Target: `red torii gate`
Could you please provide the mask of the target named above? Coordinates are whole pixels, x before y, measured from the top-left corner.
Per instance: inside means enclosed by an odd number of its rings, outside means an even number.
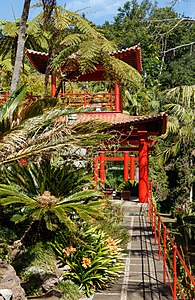
[[[166,132],[167,120],[167,114],[163,113],[143,116],[131,116],[117,112],[105,112],[97,113],[91,112],[93,113],[77,114],[77,122],[87,122],[91,120],[105,123],[106,122],[110,125],[109,130],[111,132],[120,132],[119,142],[121,146],[117,151],[124,152],[124,157],[120,160],[124,160],[124,179],[126,182],[129,178],[129,174],[128,165],[130,159],[131,159],[131,180],[134,172],[134,164],[132,158],[129,158],[129,152],[138,152],[139,170],[139,202],[143,203],[147,203],[148,201],[149,186],[148,182],[149,176],[148,162],[149,152],[154,149],[155,140],[149,140],[148,138],[151,136],[159,136]],[[100,155],[94,158],[94,178],[97,183],[98,179],[103,185],[105,181],[105,161],[110,160],[118,160],[115,158],[109,158],[105,156],[106,150],[100,150]],[[132,132],[131,129],[129,129],[133,126]],[[99,167],[98,162],[100,162]]]
[[[124,163],[124,181],[128,181],[129,179],[133,181],[134,181],[135,177],[135,161],[138,161],[138,157],[133,156],[135,155],[130,155],[129,157],[129,151],[124,151],[123,153],[125,154],[121,157],[115,157],[117,156],[111,157],[106,157],[105,155],[107,151],[103,150],[101,150],[99,156],[95,156],[94,159],[94,179],[98,184],[99,178],[102,185],[103,184],[105,183],[105,162],[110,161],[123,161]],[[129,167],[129,161],[130,163],[130,170]],[[116,153],[116,151],[112,151],[115,153]]]

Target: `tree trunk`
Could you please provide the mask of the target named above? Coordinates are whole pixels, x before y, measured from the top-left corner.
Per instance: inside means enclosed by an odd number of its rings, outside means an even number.
[[[11,84],[10,93],[12,93],[16,90],[18,83],[19,85],[20,77],[20,72],[22,65],[24,53],[25,41],[26,25],[28,18],[30,7],[31,0],[25,0],[24,3],[23,10],[20,23],[20,27],[18,36],[17,49],[14,67]]]

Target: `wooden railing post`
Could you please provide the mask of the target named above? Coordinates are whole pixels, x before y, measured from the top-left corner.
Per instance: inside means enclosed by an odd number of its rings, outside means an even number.
[[[175,244],[173,247],[173,300],[177,300],[177,247]]]
[[[84,90],[84,107],[86,107],[87,103],[87,99],[86,95],[87,93],[85,88]]]
[[[113,98],[113,93],[111,89],[110,94],[110,111],[114,110],[113,109],[113,101],[112,96]]]
[[[167,230],[165,226],[164,227],[163,242],[164,249],[163,260],[163,271],[164,285],[166,282],[166,262],[167,256],[166,258],[167,252]]]
[[[154,245],[156,245],[157,234],[156,233],[156,209],[153,204],[154,219],[154,227],[153,225],[154,229]]]
[[[94,180],[96,184],[96,188],[98,185],[99,174],[98,167],[98,156],[95,156],[94,159]]]
[[[33,95],[32,90],[29,95],[30,102],[34,101],[33,100]]]
[[[161,253],[161,224],[160,215],[158,215],[158,258],[160,261]]]
[[[100,182],[103,186],[105,182],[105,152],[103,149],[100,153]]]
[[[6,91],[5,96],[5,100],[8,100],[9,95],[8,91]]]

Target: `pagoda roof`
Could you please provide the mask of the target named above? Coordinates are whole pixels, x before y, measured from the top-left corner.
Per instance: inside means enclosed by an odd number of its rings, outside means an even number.
[[[125,62],[130,65],[136,69],[140,72],[142,72],[142,67],[141,48],[137,45],[134,46],[126,49],[120,50],[110,53],[110,55],[115,57]],[[26,54],[32,65],[39,73],[45,74],[48,61],[48,54],[44,52],[40,52],[28,49],[26,49]],[[99,80],[97,81],[103,80],[103,68],[101,65],[97,66],[97,70],[92,73],[87,74],[78,76],[78,73],[76,77],[78,81],[92,81]],[[76,59],[77,54],[73,54],[70,58]],[[74,75],[71,77],[70,75],[70,80],[74,80]],[[71,71],[75,71],[75,69]]]
[[[158,114],[154,114],[139,116],[130,116],[130,115],[118,112],[85,112],[76,116],[76,123],[94,121],[102,123],[107,123],[111,125],[111,128],[125,133],[131,131],[131,136],[138,136],[139,132],[146,131],[149,136],[159,136],[165,134],[167,126],[167,115],[164,111]],[[132,131],[131,129],[132,126]]]

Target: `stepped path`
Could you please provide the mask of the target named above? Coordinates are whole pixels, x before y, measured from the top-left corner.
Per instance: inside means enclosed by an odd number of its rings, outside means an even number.
[[[142,300],[140,299],[149,300],[171,300],[172,298],[169,285],[163,285],[163,262],[158,260],[158,254],[157,245],[154,245],[154,240],[150,224],[149,223],[146,212],[146,206],[135,201],[133,202],[122,201],[122,205],[124,209],[124,226],[128,229],[130,237],[130,241],[127,246],[127,254],[124,260],[124,271],[116,282],[108,289],[94,295],[93,300]]]

